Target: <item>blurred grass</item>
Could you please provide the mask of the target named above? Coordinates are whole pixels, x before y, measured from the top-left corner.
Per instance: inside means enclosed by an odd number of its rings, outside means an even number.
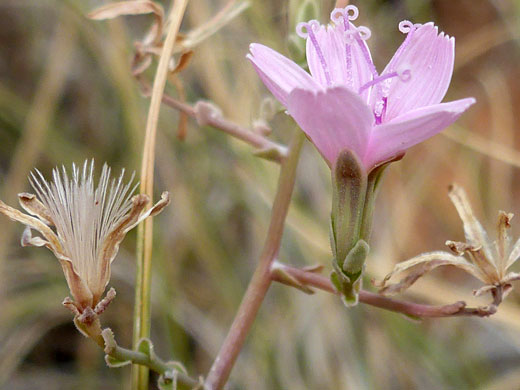
[[[360,3],[360,23],[373,29],[370,47],[380,69],[403,39],[396,26],[400,20],[436,21],[442,30],[457,37],[456,69],[447,100],[474,95],[479,102],[448,131],[412,149],[403,161],[389,168],[378,201],[369,275],[379,279],[394,263],[422,252],[442,248],[446,239],[460,240],[463,236],[461,224],[447,196],[447,187],[453,180],[465,186],[482,222],[493,232],[498,209],[520,213],[518,175],[520,163],[517,108],[520,102],[518,31],[520,7],[515,1],[434,0],[402,1],[368,0]],[[34,165],[47,174],[54,165],[90,158],[138,171],[148,99],[142,98],[129,71],[133,40],[141,38],[150,20],[144,16],[102,23],[90,21],[83,16],[102,1],[4,0],[0,4],[0,196],[12,203],[14,194],[29,189],[25,177]],[[337,298],[319,292],[311,297],[275,284],[270,291],[233,374],[230,389],[475,389],[518,388],[520,307],[519,294],[514,291],[492,319],[457,318],[413,323],[397,315],[362,306],[347,312]],[[172,204],[155,222],[153,338],[159,354],[184,361],[192,374],[206,373],[217,351],[251,275],[265,235],[279,167],[251,156],[250,148],[210,128],[200,128],[190,121],[186,142],[176,139],[178,114],[164,106],[161,117],[157,162],[157,193],[167,188],[172,194]],[[18,248],[18,239],[23,227],[2,221],[0,287],[4,292],[0,312],[0,389],[28,389],[41,384],[57,389],[117,388],[127,384],[128,369],[110,370],[104,367],[101,353],[74,331],[69,314],[59,305],[67,292],[58,262],[42,249]],[[287,54],[288,4],[275,1],[253,2],[251,9],[196,49],[191,65],[181,74],[188,100],[211,99],[233,120],[247,125],[258,117],[262,98],[269,95],[244,57],[250,42],[262,42]],[[328,220],[330,201],[328,169],[311,145],[306,145],[279,259],[298,265],[319,263],[329,267]],[[122,344],[130,345],[135,233],[129,234],[115,263],[112,284],[119,293],[104,318],[105,325],[113,327]],[[413,287],[407,298],[434,303],[446,303],[460,299],[483,304],[470,295],[477,283],[454,270],[439,270]],[[183,30],[204,24],[225,2],[191,0]],[[294,123],[282,113],[273,118],[274,139],[285,142]],[[322,3],[323,22],[332,6],[331,1]],[[513,233],[520,234],[519,226],[513,219]]]

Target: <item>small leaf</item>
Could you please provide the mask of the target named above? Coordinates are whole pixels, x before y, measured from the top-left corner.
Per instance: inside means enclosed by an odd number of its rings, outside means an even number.
[[[137,347],[137,351],[143,353],[149,357],[150,359],[154,354],[154,348],[152,343],[149,339],[145,338],[142,338],[138,343]]]
[[[369,245],[365,241],[361,239],[356,244],[349,252],[345,259],[343,263],[343,270],[348,274],[354,274],[358,273],[362,270],[369,251]]]
[[[358,298],[362,280],[360,279],[361,272],[356,275],[352,275],[352,278],[346,275],[338,269],[334,261],[333,265],[336,270],[332,272],[330,277],[333,284],[341,295],[342,301],[345,305],[345,306],[349,308],[358,304]]]
[[[116,343],[113,331],[109,328],[105,328],[101,333],[102,336],[105,344],[105,348],[104,349],[105,353],[109,354],[113,352],[116,348],[117,347],[117,343]]]
[[[120,360],[109,355],[105,355],[105,361],[109,368],[118,368],[131,364],[131,361],[129,360]]]
[[[280,152],[277,148],[272,147],[268,147],[268,148],[259,149],[253,152],[253,155],[271,161],[280,161],[281,157]]]
[[[314,294],[313,290],[307,286],[303,284],[283,269],[283,266],[273,262],[271,269],[271,273],[273,277],[277,277],[280,282],[290,286],[298,289],[303,292],[307,294]]]
[[[174,370],[184,373],[182,374],[187,374],[187,370],[181,362],[175,361],[169,361],[165,363],[173,370]]]

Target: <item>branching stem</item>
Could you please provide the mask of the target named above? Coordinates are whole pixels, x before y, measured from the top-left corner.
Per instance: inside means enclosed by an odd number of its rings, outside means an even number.
[[[488,317],[496,312],[496,306],[471,308],[467,307],[465,302],[459,301],[452,304],[437,306],[413,303],[390,298],[383,295],[361,290],[359,294],[359,302],[365,304],[415,317],[426,318],[461,316],[469,316]],[[282,268],[284,272],[306,287],[313,287],[334,294],[338,294],[328,277],[312,272],[310,272],[287,265],[282,265],[277,262],[277,268]],[[273,280],[289,285],[286,279],[280,277],[280,273],[272,273]]]
[[[240,125],[220,115],[214,115],[204,117],[205,124],[221,131],[254,147],[260,151],[265,151],[269,150],[274,152],[275,156],[274,160],[279,163],[286,157],[288,152],[286,147],[270,140],[248,128]],[[166,94],[162,95],[162,103],[183,113],[193,118],[198,120],[198,114],[196,109],[197,105],[203,103],[198,101],[194,106],[178,100]],[[145,95],[149,95],[150,91],[150,87],[141,80],[140,81],[142,90]]]
[[[227,380],[253,322],[256,316],[271,283],[271,265],[278,254],[286,218],[294,186],[297,166],[304,137],[303,133],[297,130],[289,147],[288,157],[282,163],[278,184],[278,188],[272,208],[271,220],[263,250],[257,267],[229,331],[213,364],[207,378],[205,385],[205,390],[218,390],[222,389]]]

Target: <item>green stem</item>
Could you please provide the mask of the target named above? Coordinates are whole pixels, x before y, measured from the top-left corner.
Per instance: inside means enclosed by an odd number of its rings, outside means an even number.
[[[278,184],[278,188],[272,208],[271,220],[265,244],[257,267],[229,331],[213,364],[207,378],[205,385],[205,390],[218,390],[222,389],[228,378],[239,353],[271,283],[271,266],[279,251],[284,226],[295,182],[296,171],[303,142],[305,138],[302,132],[298,130],[292,140],[287,158],[283,160]]]
[[[149,356],[144,353],[131,350],[116,345],[116,346],[109,349],[105,349],[105,351],[109,356],[122,361],[130,361],[134,364],[147,367],[158,374],[163,375],[167,372],[172,370],[171,366],[170,366],[155,355]],[[177,371],[177,382],[180,388],[193,388],[199,385],[198,381],[179,371]]]

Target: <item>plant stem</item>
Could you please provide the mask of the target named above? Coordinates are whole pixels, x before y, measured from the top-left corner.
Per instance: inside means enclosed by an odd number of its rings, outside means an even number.
[[[154,161],[156,136],[160,109],[167,76],[169,63],[173,52],[173,48],[180,26],[188,0],[175,0],[172,10],[172,15],[154,81],[147,121],[140,181],[141,185],[140,192],[146,194],[153,200]],[[137,260],[136,291],[134,313],[134,322],[133,343],[135,348],[141,338],[148,337],[150,333],[151,301],[151,270],[153,227],[151,217],[139,226],[137,241]],[[132,390],[148,390],[148,368],[134,365],[132,369]]]
[[[359,302],[387,310],[415,317],[424,318],[432,318],[458,316],[473,316],[486,317],[492,315],[496,310],[478,307],[476,308],[467,308],[465,302],[459,301],[452,304],[437,306],[413,303],[394,299],[378,294],[362,290],[359,293]],[[275,265],[304,286],[317,288],[324,291],[335,294],[339,294],[327,277],[316,273],[307,271],[283,264],[278,263]],[[289,285],[278,273],[272,273],[272,280],[276,281]]]
[[[141,352],[127,349],[115,344],[116,345],[111,345],[104,348],[106,354],[121,361],[131,361],[133,364],[146,367],[161,375],[165,374],[173,368],[154,354],[150,356]],[[177,371],[177,383],[183,387],[191,389],[199,385],[199,382],[182,372]]]
[[[206,124],[215,128],[260,150],[275,150],[278,157],[275,161],[279,163],[287,156],[287,148],[261,135],[246,127],[240,125],[220,115],[215,116],[209,116],[204,118]],[[198,114],[195,108],[197,103],[193,106],[178,100],[164,93],[161,101],[166,105],[179,111],[193,118],[197,119]],[[141,86],[145,95],[149,93],[149,87],[141,79]]]
[[[290,145],[287,159],[283,161],[278,182],[278,188],[272,208],[271,220],[263,250],[257,267],[229,331],[213,364],[207,378],[205,385],[206,390],[217,390],[222,389],[226,382],[264,298],[271,283],[271,265],[278,254],[286,218],[294,186],[296,173],[300,152],[304,139],[303,133],[297,130]]]

